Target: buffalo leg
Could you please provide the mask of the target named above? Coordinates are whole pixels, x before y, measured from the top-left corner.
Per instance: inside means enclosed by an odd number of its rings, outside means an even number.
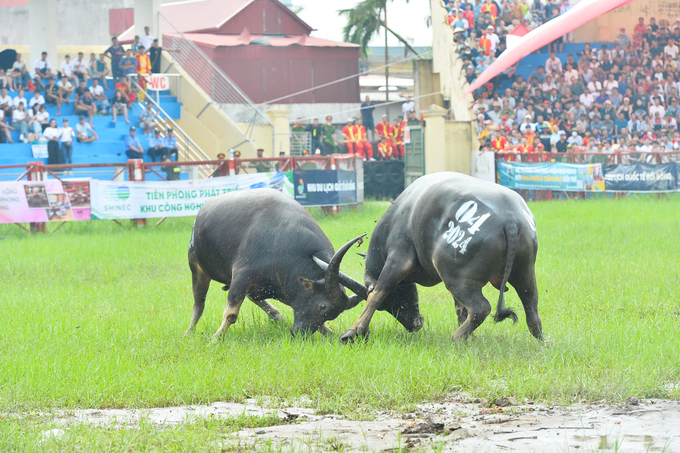
[[[531,334],[539,340],[543,340],[542,323],[538,311],[538,293],[535,280],[535,277],[531,271],[527,276],[519,279],[519,281],[511,281],[511,284],[517,292],[523,305],[525,313],[527,325]]]
[[[451,286],[447,284],[447,288],[457,288],[454,296],[467,310],[467,318],[454,333],[453,338],[453,342],[465,341],[486,318],[491,313],[491,305],[483,295],[481,287],[466,287],[464,283]]]
[[[284,320],[283,316],[280,313],[273,305],[266,300],[253,300],[253,302],[259,307],[268,315],[271,320],[279,322]]]
[[[204,310],[206,296],[210,285],[211,279],[203,272],[199,268],[192,266],[192,283],[194,299],[193,312],[192,320],[186,334],[191,334],[202,315]]]
[[[223,339],[229,327],[236,322],[242,304],[246,296],[248,285],[246,281],[233,281],[228,293],[226,306],[223,315],[222,322],[218,331],[214,334],[214,338],[219,340]]]
[[[369,325],[373,315],[380,306],[386,297],[396,289],[401,281],[407,276],[410,268],[410,260],[398,259],[388,259],[382,271],[374,289],[369,296],[365,307],[362,313],[355,323],[341,337],[342,342],[354,341],[357,336],[366,336],[369,332]]]
[[[462,304],[461,304],[459,300],[454,297],[455,307],[456,313],[458,320],[459,326],[463,324],[466,320],[468,316],[468,312],[466,307]]]

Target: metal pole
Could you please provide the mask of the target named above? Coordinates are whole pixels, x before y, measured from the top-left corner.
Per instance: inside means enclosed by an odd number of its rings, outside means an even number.
[[[387,19],[387,0],[385,0],[384,9],[384,22],[385,44],[385,76],[386,98],[386,103],[389,103],[389,68],[388,64],[389,60],[388,53],[388,33],[387,26],[388,28]],[[389,107],[386,108],[389,109]]]

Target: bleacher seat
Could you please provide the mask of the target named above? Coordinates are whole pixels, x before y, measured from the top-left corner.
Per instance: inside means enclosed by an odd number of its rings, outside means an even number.
[[[133,125],[138,127],[137,134],[141,144],[146,150],[148,146],[147,136],[139,129],[139,118],[140,108],[131,107],[128,112],[130,124],[126,123],[121,114],[117,118],[117,122],[113,124],[111,115],[93,117],[93,126],[100,139],[90,143],[73,142],[73,162],[78,164],[89,163],[122,163],[127,162],[128,158],[125,154],[124,138],[129,134],[129,127]],[[19,131],[11,131],[14,144],[0,144],[0,166],[7,165],[22,164],[33,161],[43,161],[46,165],[47,159],[37,159],[32,156],[31,144],[24,144],[19,141]],[[74,128],[78,121],[78,116],[75,112],[73,103],[62,105],[61,112],[63,116],[56,116],[57,110],[56,106],[47,104],[47,110],[50,115],[50,119],[57,119],[57,125],[61,127],[63,118],[68,118],[70,127]],[[172,119],[180,119],[181,105],[169,91],[159,92],[159,104]],[[102,168],[97,171],[93,168],[92,173],[82,169],[76,172],[79,177],[89,177],[105,179]],[[0,180],[7,180],[10,175],[24,173],[15,169],[0,169]],[[159,180],[158,176],[151,172],[146,175],[151,180]],[[112,98],[115,90],[107,90],[106,95],[108,99]],[[29,100],[33,93],[26,92],[25,97]],[[113,178],[113,169],[105,174],[111,173],[107,179]],[[13,98],[18,94],[10,91],[9,96]],[[110,79],[107,83],[111,89],[114,85]],[[146,155],[144,161],[151,162],[150,158]],[[182,174],[180,179],[186,179],[186,175]],[[5,118],[8,123],[11,119]],[[74,95],[69,99],[73,101]]]

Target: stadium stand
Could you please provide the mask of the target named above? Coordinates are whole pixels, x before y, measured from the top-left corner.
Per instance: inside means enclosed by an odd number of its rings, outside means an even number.
[[[74,164],[122,163],[128,161],[125,151],[125,140],[131,126],[136,126],[138,130],[138,137],[143,148],[147,151],[149,135],[143,134],[143,127],[140,127],[140,115],[147,103],[137,100],[130,105],[128,119],[130,123],[126,123],[122,115],[118,115],[117,121],[113,123],[111,113],[94,115],[92,125],[98,137],[95,141],[84,143],[73,140],[72,160]],[[33,158],[33,145],[47,143],[41,136],[30,143],[22,142],[20,129],[16,126],[15,130],[4,129],[9,138],[0,133],[0,166],[22,164],[29,162],[41,161],[47,165],[47,159]],[[70,103],[61,105],[61,116],[57,116],[57,105],[45,103],[49,119],[56,119],[58,127],[62,128],[62,119],[69,119],[69,126],[75,128],[78,123],[80,115],[75,111],[74,100],[75,93],[70,96]],[[180,119],[181,106],[176,97],[172,96],[169,91],[161,91],[158,98],[160,107],[173,119]],[[109,89],[104,92],[107,99],[114,97],[114,84],[109,77],[108,83]],[[7,126],[12,125],[12,113],[9,109],[4,114],[3,123]],[[14,104],[19,92],[7,90],[7,95]],[[33,91],[26,91],[24,96],[29,103],[34,96]],[[144,156],[144,162],[152,162],[148,152]],[[94,176],[80,170],[79,177]],[[92,85],[92,79],[88,79],[87,86],[88,90]],[[12,173],[7,169],[0,169],[0,173]],[[148,179],[155,179],[155,175],[151,172]],[[186,179],[187,175],[181,174],[182,179]],[[33,133],[33,128],[29,127],[29,133]]]
[[[680,147],[680,135],[678,131],[680,80],[677,61],[680,39],[680,18],[673,25],[666,20],[631,18],[630,27],[620,29],[613,43],[573,43],[571,34],[566,35],[539,52],[529,55],[475,92],[474,112],[481,149],[516,153],[514,160],[522,160],[520,154],[535,152],[613,152],[618,149],[641,152],[635,159],[646,160],[645,152],[677,152]],[[534,1],[531,6],[524,0],[477,0],[473,3],[453,1],[447,3],[448,16],[444,20],[454,28],[457,52],[465,62],[466,79],[471,82],[505,50],[509,35],[521,36],[571,8],[568,0]]]

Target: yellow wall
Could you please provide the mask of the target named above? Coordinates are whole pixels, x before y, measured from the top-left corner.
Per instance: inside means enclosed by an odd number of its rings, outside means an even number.
[[[628,34],[632,35],[634,26],[638,21],[638,17],[645,17],[647,24],[651,17],[656,18],[657,22],[662,19],[668,20],[672,26],[675,22],[676,18],[680,17],[680,0],[636,0],[631,3],[618,8],[596,19],[574,31],[574,37],[576,42],[592,42],[613,41],[618,34],[621,27],[625,27]]]

